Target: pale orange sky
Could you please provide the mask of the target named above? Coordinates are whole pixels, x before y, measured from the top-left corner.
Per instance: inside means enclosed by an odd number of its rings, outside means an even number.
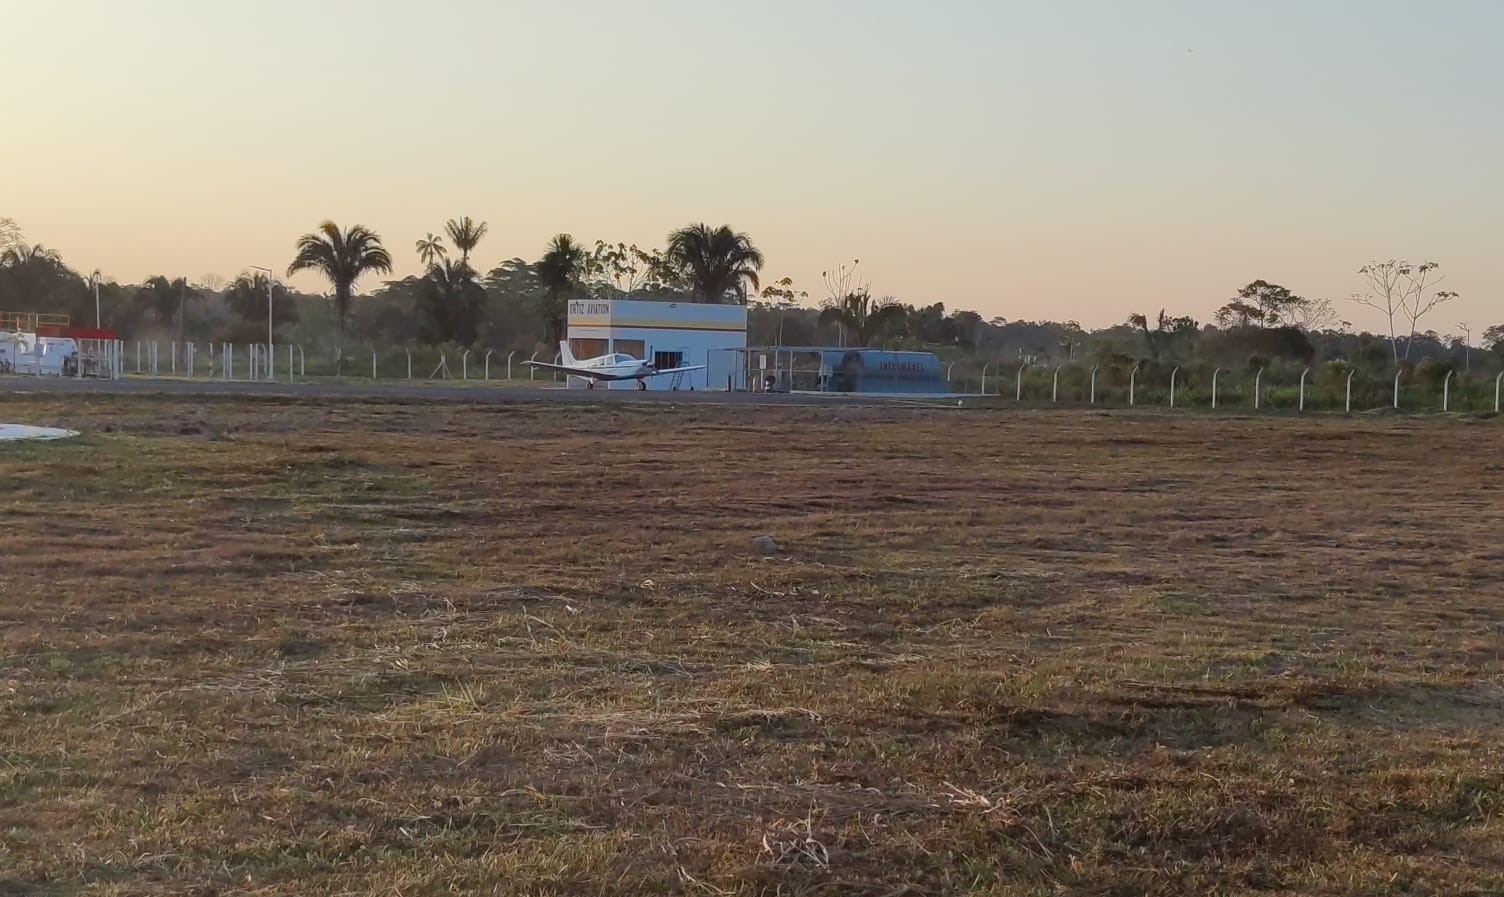
[[[1504,25],[1504,7],[1492,3],[1276,2],[1256,5],[1191,2],[770,2],[751,7],[676,0],[630,4],[579,2],[207,2],[53,0],[0,6],[8,37],[0,68],[8,88],[0,155],[0,212],[76,267],[135,282],[151,274],[232,276],[250,264],[285,268],[296,238],[326,218],[371,226],[384,236],[403,274],[418,271],[413,241],[466,213],[491,224],[477,259],[483,268],[513,256],[535,259],[552,233],[660,246],[669,229],[700,220],[748,231],[767,256],[766,279],[790,275],[818,300],[821,270],[858,257],[875,293],[1016,318],[1073,319],[1097,326],[1163,307],[1205,319],[1245,281],[1266,277],[1307,295],[1339,299],[1362,287],[1355,269],[1374,258],[1439,260],[1462,299],[1427,322],[1439,331],[1503,322],[1501,233],[1504,65],[1492,44]],[[1379,327],[1373,312],[1341,307],[1358,326]]]

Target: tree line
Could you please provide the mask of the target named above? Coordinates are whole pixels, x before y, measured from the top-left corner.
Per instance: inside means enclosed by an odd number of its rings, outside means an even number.
[[[588,246],[562,233],[544,244],[535,260],[512,257],[483,270],[475,261],[487,235],[488,223],[460,216],[413,244],[423,274],[376,281],[393,270],[393,256],[378,233],[361,225],[342,227],[329,220],[296,240],[286,275],[313,271],[329,284],[327,296],[292,291],[280,278],[249,269],[232,280],[159,275],[133,285],[114,283],[96,272],[80,273],[45,245],[28,244],[14,222],[0,217],[0,309],[69,315],[78,324],[94,324],[97,288],[100,324],[131,338],[247,342],[265,340],[269,289],[276,339],[318,350],[349,346],[386,348],[419,344],[549,353],[564,333],[569,299],[614,298],[745,304],[749,307],[749,344],[868,346],[935,351],[948,359],[1044,362],[1087,361],[1254,365],[1339,360],[1374,368],[1426,363],[1470,367],[1485,352],[1504,362],[1504,323],[1474,333],[1465,322],[1444,335],[1424,326],[1457,294],[1442,289],[1436,263],[1374,262],[1359,271],[1365,287],[1351,302],[1379,311],[1388,326],[1385,333],[1354,332],[1331,301],[1302,297],[1274,282],[1258,279],[1236,290],[1207,323],[1167,311],[1135,312],[1118,325],[1088,332],[1074,321],[1016,321],[876,295],[861,276],[859,259],[822,272],[823,296],[815,301],[788,276],[763,284],[764,256],[749,236],[725,225],[690,224],[668,233],[662,249],[601,241]]]

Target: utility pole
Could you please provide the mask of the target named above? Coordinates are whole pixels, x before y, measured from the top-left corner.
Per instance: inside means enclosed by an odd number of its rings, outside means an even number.
[[[267,329],[268,327],[266,378],[269,382],[274,380],[273,368],[275,354],[273,348],[273,296],[274,278],[271,269],[252,265],[252,269],[265,272],[267,277],[267,291],[268,295],[267,314]]]
[[[100,271],[96,268],[89,277],[92,283],[96,307],[96,329],[102,328],[101,319],[100,294],[99,290],[100,282],[102,276]]]

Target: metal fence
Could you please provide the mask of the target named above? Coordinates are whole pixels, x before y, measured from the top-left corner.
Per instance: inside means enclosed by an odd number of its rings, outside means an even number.
[[[950,380],[956,364],[947,364],[946,377],[953,394],[1000,398],[1018,403],[1104,407],[1208,408],[1217,410],[1358,412],[1377,409],[1500,412],[1504,409],[1504,371],[1483,374],[1446,369],[1402,368],[1381,377],[1343,366],[1244,369],[1144,363],[1128,366],[1069,364],[992,365],[984,364],[977,379]],[[163,343],[138,340],[133,346],[134,374],[249,381],[294,381],[309,377],[309,357],[301,345]],[[337,350],[325,361],[315,361],[313,375],[394,380],[451,380],[485,382],[515,377],[518,352],[503,357],[494,350],[405,349],[384,353],[369,349],[350,353]],[[723,382],[734,390],[801,387],[793,365],[775,364],[776,370],[752,370],[713,361],[711,383]],[[90,360],[69,375],[118,377],[127,373],[127,345],[110,339],[80,354]],[[788,384],[773,384],[768,377],[784,372]],[[539,374],[529,367],[527,380],[535,381]],[[557,380],[557,374],[544,373],[542,377]]]
[[[1141,363],[1130,367],[1022,364],[1005,369],[989,380],[990,365],[984,366],[978,395],[994,395],[1020,403],[1081,404],[1091,406],[1235,409],[1258,411],[1338,411],[1346,413],[1378,409],[1500,412],[1504,397],[1504,371],[1477,374],[1450,369],[1400,368],[1382,377],[1343,365],[1292,369],[1235,369],[1161,365],[1147,366]],[[970,383],[958,384],[964,393]]]
[[[512,351],[503,356],[494,350],[403,350],[383,353],[373,349],[350,353],[337,349],[326,359],[311,359],[301,345],[170,342],[147,340],[133,343],[133,373],[139,376],[201,378],[248,382],[295,381],[309,377],[310,361],[314,376],[399,380],[434,379],[486,382],[504,373],[507,380],[513,379],[518,352]]]

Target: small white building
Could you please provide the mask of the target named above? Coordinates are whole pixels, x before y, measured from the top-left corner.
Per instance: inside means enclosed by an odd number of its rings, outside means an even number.
[[[619,352],[652,362],[658,369],[708,364],[711,351],[746,348],[748,309],[741,305],[613,299],[609,300],[570,300],[568,307],[567,338],[572,355],[581,360]],[[710,386],[705,370],[688,373],[678,385],[682,389],[704,389]],[[671,389],[675,377],[652,377],[645,380],[648,389]],[[612,388],[636,388],[636,382],[602,384]],[[569,386],[584,387],[583,379],[570,377]]]

